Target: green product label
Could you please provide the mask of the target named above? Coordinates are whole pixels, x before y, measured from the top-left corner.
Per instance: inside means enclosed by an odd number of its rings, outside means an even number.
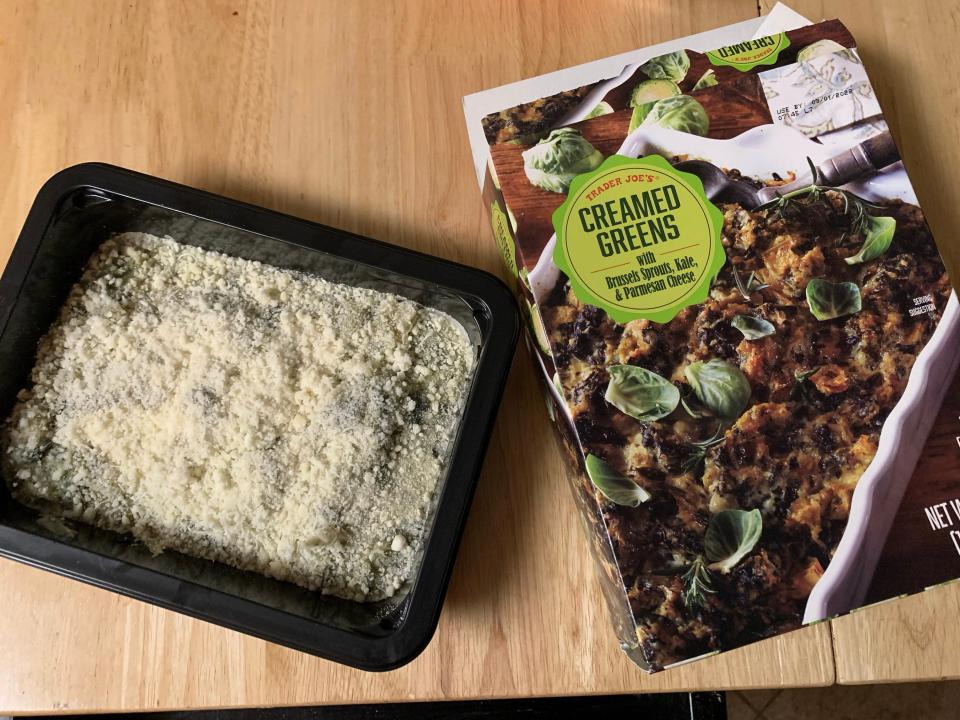
[[[706,301],[711,283],[727,259],[721,242],[722,214],[706,197],[698,177],[675,169],[662,156],[652,155],[637,159],[613,155],[594,171],[575,177],[566,200],[552,216],[557,239],[553,257],[555,264],[569,277],[573,291],[581,301],[604,309],[618,324],[641,318],[663,323],[670,321],[682,308]]]
[[[780,52],[788,47],[790,43],[786,33],[782,33],[745,41],[729,46],[724,46],[706,53],[709,60],[714,66],[728,66],[744,72],[748,71],[759,65],[772,65],[776,62]]]
[[[491,204],[491,221],[494,234],[504,264],[510,275],[514,278],[518,277],[518,269],[516,261],[516,247],[510,230],[508,218],[496,201]]]

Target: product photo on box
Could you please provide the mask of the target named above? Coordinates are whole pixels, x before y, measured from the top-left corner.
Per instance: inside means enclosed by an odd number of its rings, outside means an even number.
[[[473,108],[493,101],[484,92],[465,99],[468,120],[483,129],[483,189],[498,247],[519,295],[550,411],[573,471],[574,487],[621,647],[643,669],[659,670],[849,612],[864,604],[895,515],[958,364],[960,306],[850,32],[836,19],[707,49],[700,40],[625,66],[620,74],[477,117]],[[895,596],[945,579],[912,575],[890,594]],[[936,524],[958,519],[942,508],[931,512]]]

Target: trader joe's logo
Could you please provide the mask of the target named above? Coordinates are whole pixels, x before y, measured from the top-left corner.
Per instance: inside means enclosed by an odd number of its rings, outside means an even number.
[[[675,170],[663,157],[652,155],[637,159],[612,155],[597,170],[574,178],[566,202],[552,215],[557,237],[553,260],[569,278],[574,292],[581,301],[602,308],[619,324],[642,318],[665,324],[683,308],[705,301],[712,281],[726,261],[721,241],[722,213],[706,198],[700,180],[694,175]]]
[[[714,66],[729,66],[744,72],[748,71],[759,65],[772,65],[776,62],[780,52],[789,46],[789,40],[785,32],[745,41],[728,46],[724,46],[706,53],[709,60]]]

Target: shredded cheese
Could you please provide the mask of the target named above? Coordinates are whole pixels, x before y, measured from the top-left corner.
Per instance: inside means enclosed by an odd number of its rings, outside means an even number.
[[[4,429],[6,477],[16,498],[46,512],[134,535],[156,552],[168,549],[215,560],[349,599],[374,600],[392,596],[412,575],[472,371],[474,350],[462,326],[449,315],[391,294],[347,286],[143,234],[129,233],[112,237],[97,251],[63,307],[59,320],[40,343],[30,389],[22,391]]]

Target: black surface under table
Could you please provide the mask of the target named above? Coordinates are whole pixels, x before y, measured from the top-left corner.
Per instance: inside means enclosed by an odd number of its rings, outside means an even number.
[[[491,720],[501,718],[521,718],[525,720],[540,720],[570,718],[620,717],[631,720],[726,720],[725,694],[717,692],[682,693],[572,697],[512,700],[491,700],[456,702],[401,703],[393,704],[193,711],[186,711],[86,716],[102,719],[113,718],[137,718],[143,720],[452,720]]]

